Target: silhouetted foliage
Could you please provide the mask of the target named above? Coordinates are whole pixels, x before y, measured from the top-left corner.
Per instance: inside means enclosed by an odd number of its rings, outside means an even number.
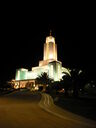
[[[40,84],[43,85],[43,91],[47,90],[46,89],[46,86],[51,84],[52,81],[54,81],[50,78],[49,77],[47,74],[48,73],[43,72],[45,73],[43,73],[39,76],[36,78],[36,84]]]
[[[68,96],[69,95],[68,92],[71,91],[73,96],[76,97],[78,97],[78,93],[80,89],[81,89],[83,93],[85,82],[86,84],[86,79],[85,74],[80,70],[76,69],[71,71],[71,76],[67,74],[65,74],[62,78],[61,82],[59,83],[61,83],[61,87],[64,88],[65,92],[65,96]]]
[[[80,71],[82,70],[74,69],[76,70],[72,70],[71,73],[71,78],[73,91],[73,95],[74,97],[78,97],[78,93],[80,89],[81,89],[83,93],[85,82],[86,84],[86,77],[84,73],[85,72]]]
[[[71,77],[67,74],[63,76],[62,79],[61,83],[61,87],[64,88],[65,92],[65,95],[68,96],[68,90],[70,89],[71,85]]]

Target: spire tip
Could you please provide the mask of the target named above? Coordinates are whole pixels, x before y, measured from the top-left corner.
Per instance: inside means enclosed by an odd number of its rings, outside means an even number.
[[[50,30],[50,36],[52,36],[52,30]]]

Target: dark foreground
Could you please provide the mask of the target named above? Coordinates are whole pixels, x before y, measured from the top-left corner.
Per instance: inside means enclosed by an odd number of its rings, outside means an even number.
[[[96,98],[90,97],[86,97],[72,98],[71,97],[69,98],[62,96],[63,97],[59,97],[58,101],[55,102],[55,104],[61,107],[66,110],[76,114],[92,120],[96,121]]]
[[[94,121],[89,120],[71,113],[58,107],[54,105],[52,98],[48,95],[43,93],[43,94],[38,93],[34,92],[15,92],[10,94],[9,94],[0,97],[0,128],[96,128],[96,122]]]
[[[62,95],[57,96],[53,97],[55,102],[55,104],[66,110],[76,114],[92,120],[96,121],[96,96],[85,96],[87,95],[80,96],[77,98],[71,97],[67,97],[62,94]],[[55,101],[55,99],[56,99],[58,100]]]

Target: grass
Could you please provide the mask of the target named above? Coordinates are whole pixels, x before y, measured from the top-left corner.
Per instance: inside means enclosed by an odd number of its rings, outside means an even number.
[[[76,99],[71,97],[69,98],[64,97],[64,96],[65,95],[61,96],[60,95],[59,100],[56,101],[55,104],[71,112],[87,118],[91,119],[96,121],[96,98],[86,97],[88,98],[82,97],[83,98],[78,98]]]

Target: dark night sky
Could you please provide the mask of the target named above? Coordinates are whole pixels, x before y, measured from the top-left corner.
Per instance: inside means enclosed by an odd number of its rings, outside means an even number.
[[[30,13],[22,10],[18,12],[16,11],[13,12],[9,10],[4,12],[2,16],[1,32],[0,55],[0,64],[1,64],[0,68],[1,80],[7,80],[13,78],[14,78],[16,68],[20,68],[22,67],[30,69],[34,66],[38,66],[38,62],[43,59],[43,44],[45,43],[45,39],[49,34],[50,29],[52,29],[53,36],[55,36],[58,50],[58,60],[62,61],[63,65],[63,66],[71,68],[79,68],[85,70],[89,73],[93,74],[94,75],[90,75],[95,78],[96,69],[95,68],[96,64],[95,60],[96,60],[95,54],[96,55],[95,45],[96,39],[95,40],[94,26],[95,22],[93,13],[89,11],[91,10],[84,11],[73,9],[72,11],[72,7],[69,11],[69,8],[65,9],[58,10],[59,9],[59,7],[56,12],[54,9],[46,12],[43,10],[44,11],[34,10],[30,9]]]

